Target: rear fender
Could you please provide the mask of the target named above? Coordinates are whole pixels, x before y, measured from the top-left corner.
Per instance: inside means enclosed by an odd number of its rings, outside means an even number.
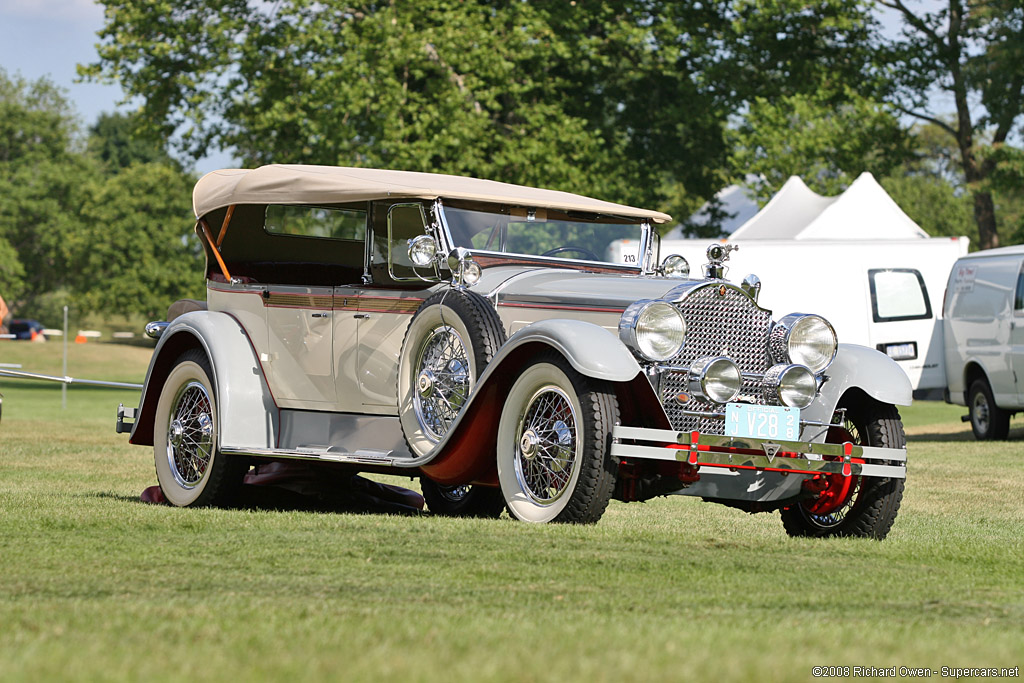
[[[238,448],[275,448],[279,431],[279,413],[248,335],[235,318],[223,312],[197,311],[181,315],[171,322],[160,337],[148,369],[139,411],[129,439],[131,444],[152,445],[154,417],[157,403],[165,381],[179,355],[191,348],[203,349],[209,359],[214,375],[211,379],[216,387],[220,447]]]

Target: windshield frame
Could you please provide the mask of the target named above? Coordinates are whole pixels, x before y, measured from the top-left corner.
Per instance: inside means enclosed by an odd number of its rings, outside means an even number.
[[[593,214],[594,218],[608,217],[617,221],[630,221],[626,225],[639,225],[641,229],[639,255],[639,261],[636,265],[598,260],[575,259],[556,256],[546,256],[514,252],[498,251],[467,247],[472,254],[516,261],[534,261],[549,262],[563,266],[568,265],[584,268],[609,268],[635,274],[652,274],[655,268],[653,261],[655,256],[652,252],[652,235],[654,231],[650,219],[608,214]],[[439,199],[434,202],[435,215],[438,219],[445,243],[445,250],[449,251],[457,246],[451,232],[446,213],[447,208],[479,211],[480,209],[469,209],[452,205],[446,206],[443,199]],[[551,207],[517,207],[530,211]]]

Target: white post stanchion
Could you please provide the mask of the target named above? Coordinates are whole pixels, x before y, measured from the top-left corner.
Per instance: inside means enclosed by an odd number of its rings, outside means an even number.
[[[67,360],[68,362],[68,307],[66,304],[63,308],[63,374],[66,378],[68,374]],[[66,410],[67,404],[67,384],[62,384],[62,410]]]

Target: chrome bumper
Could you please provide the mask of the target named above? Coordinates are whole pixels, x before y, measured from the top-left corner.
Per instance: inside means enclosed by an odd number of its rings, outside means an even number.
[[[663,460],[686,463],[698,467],[720,468],[736,471],[745,470],[809,475],[828,474],[897,478],[906,479],[906,449],[861,446],[847,442],[842,444],[779,441],[657,429],[618,426],[613,429],[612,455],[618,458]]]

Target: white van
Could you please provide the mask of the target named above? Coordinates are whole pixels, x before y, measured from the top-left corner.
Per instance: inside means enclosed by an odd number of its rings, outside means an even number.
[[[811,310],[822,314],[834,325],[840,341],[873,347],[897,361],[911,380],[915,398],[942,398],[947,384],[944,370],[941,321],[942,299],[950,267],[969,249],[967,237],[878,240],[753,240],[721,241],[739,247],[729,255],[727,279],[738,282],[748,274],[756,274],[763,284],[760,306],[781,314]],[[706,259],[706,251],[715,239],[663,240],[659,259],[675,253],[685,257],[697,277]],[[612,262],[629,262],[636,257],[636,246],[623,239],[610,245],[606,258]]]
[[[980,440],[1006,438],[1011,415],[1024,409],[1024,251],[1024,244],[982,251],[965,256],[957,261],[950,273],[946,292],[944,338],[948,384],[946,402],[967,406],[974,436]]]

